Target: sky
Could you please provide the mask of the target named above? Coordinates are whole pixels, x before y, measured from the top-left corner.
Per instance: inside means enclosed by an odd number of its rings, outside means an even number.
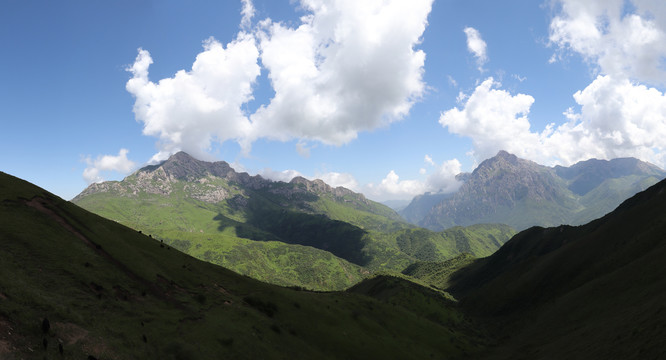
[[[591,158],[635,157],[666,168],[666,3],[662,0],[512,0],[500,1],[478,0],[329,0],[155,1],[145,0],[95,1],[3,0],[0,7],[0,170],[33,183],[69,200],[95,181],[119,180],[148,164],[154,164],[181,150],[203,161],[227,161],[237,170],[285,182],[298,175],[361,192],[374,201],[408,199],[425,192],[454,192],[460,185],[454,175],[471,170],[501,149],[544,165],[568,165]]]

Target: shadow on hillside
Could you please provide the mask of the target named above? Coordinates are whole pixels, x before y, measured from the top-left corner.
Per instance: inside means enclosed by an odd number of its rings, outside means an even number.
[[[271,202],[262,199],[258,200],[250,198],[245,206],[247,220],[245,224],[234,222],[237,236],[258,241],[280,241],[290,244],[309,246],[330,252],[336,256],[358,265],[363,266],[367,265],[371,260],[364,249],[369,240],[366,231],[360,228],[342,221],[332,220],[321,214],[311,214],[285,209]],[[219,230],[223,231],[226,227],[231,226],[230,220],[220,214],[214,218],[220,222]]]

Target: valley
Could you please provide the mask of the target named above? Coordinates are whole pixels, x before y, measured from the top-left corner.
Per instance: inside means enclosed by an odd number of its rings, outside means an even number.
[[[443,261],[463,253],[479,256],[489,256],[516,232],[508,226],[485,224],[436,232],[419,228],[406,222],[391,209],[344,188],[333,188],[319,180],[312,181],[297,177],[288,183],[276,182],[234,171],[226,162],[209,163],[197,160],[182,151],[160,165],[143,168],[120,182],[107,182],[91,185],[72,201],[79,206],[164,241],[168,245],[203,260],[227,267],[242,274],[283,286],[298,286],[318,290],[343,290],[375,271],[401,271],[415,261]]]
[[[288,183],[270,181],[225,169],[227,163],[205,163],[181,153],[160,165],[141,169],[121,182],[96,183],[70,203],[31,184],[7,174],[0,173],[0,274],[0,297],[0,358],[131,359],[283,358],[494,359],[640,359],[664,357],[664,286],[661,272],[666,255],[663,235],[666,231],[666,181],[661,181],[627,200],[608,214],[581,226],[533,227],[516,234],[510,226],[482,224],[452,227],[438,232],[408,224],[390,209],[343,188],[333,188],[320,181],[297,178]],[[105,218],[78,206],[92,207]]]

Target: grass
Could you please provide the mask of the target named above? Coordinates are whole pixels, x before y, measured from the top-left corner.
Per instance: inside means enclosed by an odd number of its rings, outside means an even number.
[[[400,271],[417,260],[447,260],[465,251],[481,257],[494,251],[514,233],[506,227],[490,225],[471,228],[457,228],[448,232],[438,233],[419,229],[402,221],[394,211],[383,205],[367,200],[361,194],[346,193],[341,196],[325,193],[307,192],[304,184],[270,183],[266,188],[250,189],[224,179],[210,176],[200,181],[163,181],[157,175],[147,184],[139,182],[139,175],[135,174],[118,183],[106,183],[110,189],[76,197],[76,203],[89,210],[162,240],[168,245],[203,260],[227,267],[242,274],[279,285],[304,287],[315,290],[341,290],[353,285],[372,272],[380,270]],[[223,190],[228,198],[216,203],[204,202],[200,197]],[[158,184],[169,194],[148,192]],[[413,245],[405,246],[405,238],[410,240],[415,237]]]
[[[398,303],[382,301],[368,295],[349,292],[319,293],[281,287],[260,282],[185,254],[137,231],[95,215],[11,176],[0,173],[0,273],[12,276],[0,276],[0,341],[9,345],[1,347],[0,358],[60,358],[56,344],[63,343],[64,359],[81,359],[89,355],[106,359],[199,359],[238,358],[351,359],[384,358],[389,359],[459,357],[479,350],[479,335],[466,324],[456,307],[444,307],[441,318],[460,320],[450,325],[430,319],[401,304],[409,302],[409,293]],[[40,327],[44,317],[49,319],[52,327],[46,335]],[[43,338],[49,339],[47,349],[42,348]]]
[[[495,327],[495,333],[507,334],[488,357],[495,359],[513,359],[518,352],[524,358],[635,359],[662,358],[664,354],[666,330],[662,325],[666,322],[666,312],[663,305],[666,301],[666,279],[662,276],[666,255],[664,236],[666,232],[666,182],[662,181],[622,203],[617,209],[602,218],[581,226],[562,226],[554,228],[531,228],[516,235],[491,257],[477,260],[450,276],[451,290],[460,300],[464,307]]]

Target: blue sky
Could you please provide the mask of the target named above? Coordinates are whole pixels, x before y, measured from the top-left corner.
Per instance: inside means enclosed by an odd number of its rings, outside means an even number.
[[[160,160],[182,149],[203,160],[225,160],[239,170],[285,181],[297,174],[352,188],[375,200],[406,199],[426,191],[454,191],[459,185],[454,174],[472,170],[478,163],[502,149],[546,165],[569,164],[590,158],[637,157],[664,167],[666,162],[663,144],[666,137],[666,5],[660,0],[446,1],[322,1],[39,1],[7,0],[0,3],[0,123],[0,170],[34,183],[69,200],[93,181],[118,180],[148,163]]]

